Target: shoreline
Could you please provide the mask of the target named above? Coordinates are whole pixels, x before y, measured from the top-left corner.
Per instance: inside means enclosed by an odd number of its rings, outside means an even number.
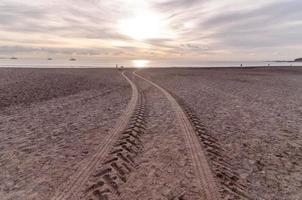
[[[290,68],[298,68],[302,67],[302,62],[301,65],[289,66],[276,65],[264,66],[216,66],[218,67],[207,66],[203,67],[199,66],[175,66],[155,67],[144,67],[140,68],[136,67],[125,67],[125,71],[127,69],[169,69],[173,68],[178,69],[238,69],[243,68],[241,69],[248,68],[246,69],[253,68]],[[0,69],[81,69],[85,70],[92,69],[115,69],[115,67],[109,67],[85,66],[33,66],[29,65],[23,66],[1,66],[0,64]]]

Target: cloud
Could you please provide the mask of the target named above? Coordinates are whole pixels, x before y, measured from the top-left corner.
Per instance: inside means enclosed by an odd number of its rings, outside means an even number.
[[[120,56],[134,56],[138,49],[132,48],[122,47],[124,48],[111,48],[113,49],[107,48],[55,48],[35,47],[15,46],[0,46],[0,55],[5,55],[3,56],[8,57],[11,55],[20,54],[18,53],[25,54],[32,53],[47,56],[55,55],[60,57],[62,55],[66,57],[75,56],[85,57],[86,56],[92,57],[96,56],[102,58]]]
[[[201,0],[169,0],[167,1],[158,3],[154,6],[157,7],[159,9],[166,10],[164,11],[170,10],[181,9],[185,9],[190,7],[199,3],[201,3]]]
[[[301,14],[302,1],[298,0],[289,0],[291,1],[272,3],[263,7],[258,8],[249,10],[240,10],[242,9],[227,11],[223,12],[207,20],[202,23],[205,27],[209,28],[210,27],[223,26],[242,25],[243,28],[253,27],[257,26],[270,25],[278,26],[281,22],[291,22],[291,20],[302,20],[302,12]],[[278,19],[282,21],[278,21],[279,24],[276,23]]]
[[[111,26],[110,18],[106,19],[106,16],[99,14],[97,16],[96,12],[91,9],[90,12],[82,12],[78,6],[68,6],[64,7],[61,5],[49,5],[48,7],[29,5],[20,3],[16,4],[11,3],[4,5],[0,5],[0,22],[1,30],[6,31],[21,32],[50,33],[61,36],[95,38],[114,38],[123,39],[127,38],[115,32]],[[90,4],[95,1],[90,0]]]
[[[209,1],[201,0],[151,0],[147,1],[135,0],[128,1],[122,0],[101,1],[97,0],[56,0],[50,1],[42,0],[38,1],[34,0],[1,0],[0,5],[0,55],[24,52],[30,55],[34,52],[40,51],[60,54],[107,55],[119,57],[148,56],[160,57],[164,56],[172,58],[179,55],[184,58],[197,57],[207,55],[212,59],[223,59],[232,52],[236,52],[235,58],[250,59],[245,52],[256,51],[255,56],[265,52],[267,56],[277,56],[273,53],[278,48],[279,55],[290,56],[289,49],[302,50],[302,43],[300,35],[302,34],[302,14],[301,10],[302,0],[269,0],[265,1],[261,0],[213,0]],[[120,20],[135,17],[137,12],[159,13],[163,21],[176,37],[160,37],[139,41],[122,34],[117,27]],[[297,55],[299,51],[294,51]]]
[[[302,6],[302,2],[298,0],[290,0],[292,1],[280,2],[276,2],[259,8],[248,10],[234,10],[220,14],[201,22],[199,26],[200,29],[210,29],[214,33],[208,36],[211,37],[230,47],[239,48],[248,48],[275,47],[279,46],[280,47],[290,45],[301,44],[301,41],[298,36],[302,33],[302,30],[299,25],[299,22],[302,22],[302,13],[299,11]]]

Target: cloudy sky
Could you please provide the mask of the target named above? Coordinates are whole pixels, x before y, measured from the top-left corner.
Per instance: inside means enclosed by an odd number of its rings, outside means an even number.
[[[257,60],[290,59],[302,56],[302,0],[143,0],[29,0],[0,0],[0,57],[16,56],[21,57],[68,57],[72,56],[92,58],[111,59],[153,59],[210,60]]]

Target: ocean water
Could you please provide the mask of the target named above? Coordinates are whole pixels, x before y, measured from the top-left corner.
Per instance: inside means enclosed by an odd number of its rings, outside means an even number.
[[[119,66],[130,67],[240,67],[242,63],[243,67],[266,66],[302,66],[301,62],[276,62],[254,61],[189,61],[161,60],[163,61],[155,60],[120,60],[116,61],[100,60],[91,60],[79,59],[75,61],[72,61],[60,59],[56,60],[38,59],[0,59],[0,67],[17,67],[24,68],[28,67],[41,68],[114,68],[118,64]]]

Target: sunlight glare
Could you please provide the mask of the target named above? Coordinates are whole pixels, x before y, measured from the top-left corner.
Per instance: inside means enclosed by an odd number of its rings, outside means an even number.
[[[147,67],[150,62],[149,60],[133,60],[132,62],[134,66],[138,68],[142,68]]]
[[[147,11],[143,13],[138,13],[132,18],[127,19],[120,21],[119,26],[118,24],[118,29],[120,33],[127,36],[139,41],[142,41],[148,39],[154,39],[163,37],[165,33],[163,32],[167,29],[166,28],[163,21],[158,13],[155,13]]]

